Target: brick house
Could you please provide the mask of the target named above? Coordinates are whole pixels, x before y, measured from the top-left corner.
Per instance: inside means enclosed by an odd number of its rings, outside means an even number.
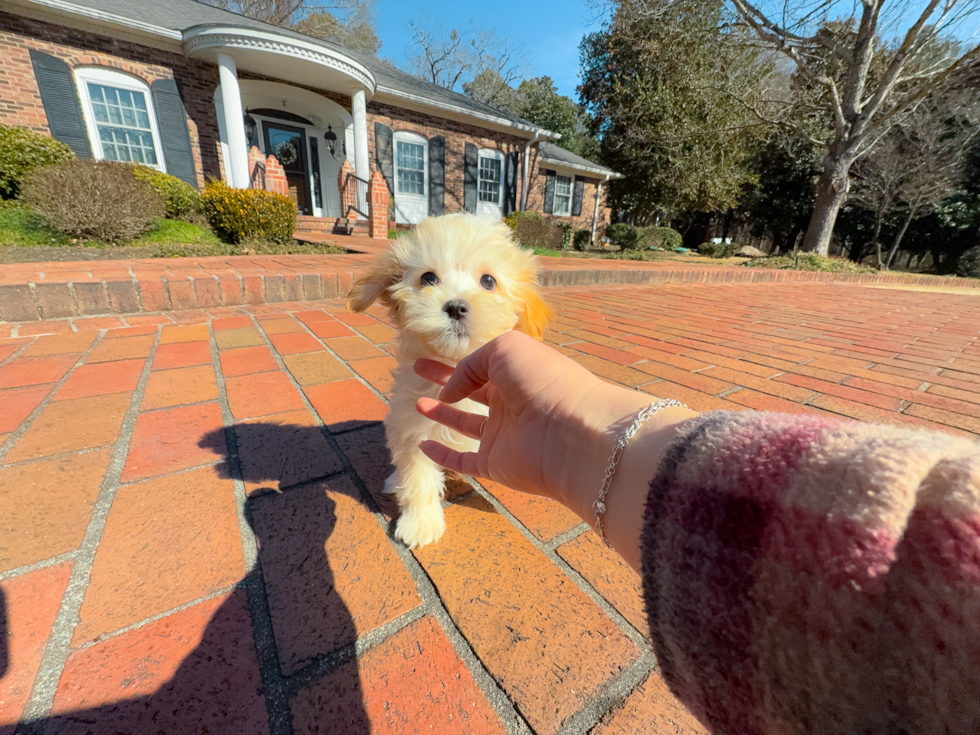
[[[408,226],[431,214],[464,211],[502,215],[524,207],[593,231],[609,221],[601,184],[619,175],[556,146],[557,133],[402,72],[372,57],[355,54],[339,46],[190,0],[8,0],[0,11],[0,122],[47,133],[69,145],[78,156],[141,161],[198,186],[215,176],[236,187],[280,187],[298,206],[301,230],[366,232],[370,179],[378,171],[390,192],[387,226]]]

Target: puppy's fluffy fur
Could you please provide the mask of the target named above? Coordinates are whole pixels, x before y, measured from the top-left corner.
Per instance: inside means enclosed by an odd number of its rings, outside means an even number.
[[[385,492],[395,494],[401,510],[394,535],[411,548],[439,541],[446,527],[440,502],[445,490],[444,472],[417,448],[422,440],[434,440],[463,452],[477,451],[480,444],[419,415],[414,406],[420,396],[437,397],[440,388],[414,374],[413,363],[420,358],[434,359],[452,365],[498,335],[516,328],[541,340],[549,311],[536,288],[536,267],[534,257],[514,244],[508,226],[494,218],[455,214],[424,219],[410,235],[398,238],[365,275],[356,282],[347,299],[347,309],[359,313],[378,300],[385,306],[399,329],[398,361],[389,414],[385,420],[386,438],[396,471],[386,480]],[[452,318],[445,304],[462,299],[469,309],[462,318]],[[467,399],[456,405],[465,411],[487,415],[487,408]],[[424,274],[436,274],[437,283],[422,283]],[[496,284],[489,290],[484,275],[491,276]]]

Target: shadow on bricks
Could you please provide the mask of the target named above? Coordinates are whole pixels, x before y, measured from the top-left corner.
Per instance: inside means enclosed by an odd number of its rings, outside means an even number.
[[[356,666],[349,663],[357,635],[356,625],[338,590],[338,583],[328,559],[327,542],[338,526],[336,493],[356,491],[346,477],[334,475],[295,486],[286,493],[264,493],[246,501],[245,515],[256,536],[260,561],[231,591],[70,654],[49,718],[30,723],[24,732],[66,735],[133,735],[205,732],[223,735],[284,731],[269,722],[287,717],[288,700],[310,677],[305,669],[314,663],[315,677],[329,675],[332,700],[319,711],[316,732],[358,735],[371,730]],[[244,430],[258,433],[254,438],[284,447],[296,441],[298,431],[320,432],[317,428],[247,423]],[[261,484],[284,479],[282,459],[294,456],[285,451],[247,469],[244,480]],[[221,430],[204,436],[199,444],[227,457],[214,470],[226,478],[234,475]],[[275,647],[256,648],[263,624],[253,618],[257,609],[269,610]],[[7,663],[6,606],[0,604],[0,677]],[[13,735],[14,729],[0,726],[0,735]],[[310,459],[311,472],[323,466]],[[304,477],[302,471],[288,477]]]

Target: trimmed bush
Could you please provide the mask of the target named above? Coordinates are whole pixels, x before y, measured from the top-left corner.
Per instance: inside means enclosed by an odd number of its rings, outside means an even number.
[[[621,251],[630,251],[638,249],[640,242],[640,230],[631,224],[625,223],[615,223],[608,226],[605,232],[606,236],[614,246],[618,246]]]
[[[236,189],[214,179],[206,185],[202,198],[202,209],[213,231],[224,241],[235,244],[250,240],[266,240],[281,244],[289,243],[293,237],[297,213],[294,205],[288,197],[264,190],[250,189]]]
[[[536,217],[522,217],[518,219],[514,233],[519,244],[528,248],[540,248],[557,250],[562,247],[563,232],[561,228],[550,221],[540,216]]]
[[[73,159],[62,163],[37,169],[26,177],[21,186],[20,199],[50,226],[71,237],[109,242],[129,241],[151,230],[156,219],[162,217],[165,211],[164,201],[150,185],[136,178],[130,165],[118,162]]]
[[[201,197],[197,190],[189,184],[175,177],[144,165],[133,165],[133,172],[136,178],[151,185],[164,200],[166,208],[166,218],[171,219],[180,219],[200,209],[201,203]]]
[[[680,233],[669,227],[665,227],[650,226],[641,229],[641,248],[648,249],[659,247],[665,250],[672,250],[683,245],[683,239]]]
[[[571,244],[574,227],[569,223],[556,223],[561,232],[561,242],[560,249],[567,249]]]
[[[526,219],[530,219],[538,221],[544,221],[544,217],[540,213],[533,211],[525,211],[517,210],[503,218],[504,223],[508,225],[513,232],[517,232],[517,227],[519,222]]]
[[[958,261],[957,268],[957,275],[967,278],[980,278],[980,244],[968,250],[961,255]]]
[[[713,258],[726,258],[734,256],[734,255],[740,247],[737,243],[721,243],[703,242],[698,247],[698,252],[703,255]]]
[[[579,229],[574,232],[572,242],[573,246],[576,251],[586,251],[591,241],[591,231],[584,229]]]
[[[0,125],[0,198],[7,199],[17,197],[21,183],[26,176],[38,168],[64,162],[74,158],[74,154],[67,145],[48,136],[23,128]]]

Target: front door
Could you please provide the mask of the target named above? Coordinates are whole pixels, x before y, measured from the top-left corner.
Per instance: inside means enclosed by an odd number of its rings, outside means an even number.
[[[275,156],[284,169],[288,186],[288,194],[300,214],[307,215],[313,214],[309,189],[309,170],[306,151],[305,131],[301,128],[278,123],[262,122],[266,154]]]

